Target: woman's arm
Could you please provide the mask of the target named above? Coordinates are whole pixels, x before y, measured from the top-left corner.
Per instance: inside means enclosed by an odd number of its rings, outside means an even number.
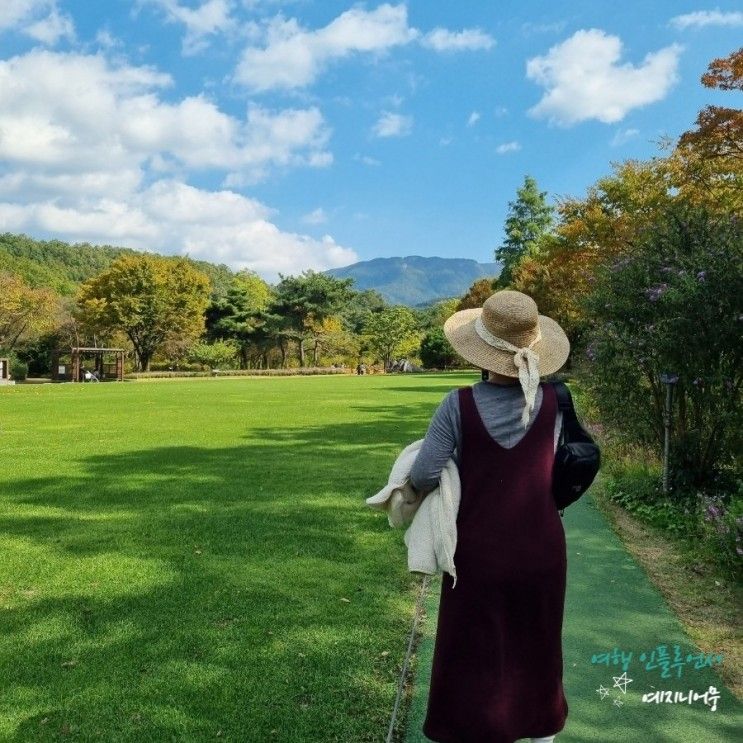
[[[411,483],[417,491],[427,494],[437,487],[440,474],[449,458],[455,456],[455,451],[460,446],[461,436],[461,429],[458,399],[458,390],[453,390],[444,399],[435,412],[431,420],[421,448],[411,469],[410,476]]]

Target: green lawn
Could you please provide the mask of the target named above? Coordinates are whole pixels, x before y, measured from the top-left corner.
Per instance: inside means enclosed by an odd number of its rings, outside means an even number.
[[[0,741],[194,741],[358,743],[384,741],[421,578],[408,574],[402,532],[389,529],[385,516],[367,508],[363,499],[381,487],[400,448],[422,434],[437,403],[450,388],[475,381],[474,375],[206,379],[119,384],[0,387]],[[659,643],[691,645],[667,607],[587,497],[565,513],[570,552],[564,645],[570,716],[560,741],[621,743],[631,740],[727,743],[737,739],[741,708],[712,671],[688,671],[669,682],[641,670],[625,707],[617,708],[595,694],[613,673],[590,663],[591,654],[616,646],[638,653]],[[421,740],[439,585],[435,579],[428,599],[410,715],[402,708],[397,731],[410,742]],[[716,713],[703,705],[642,705],[639,688],[702,690],[713,682],[723,694]]]
[[[0,741],[94,740],[109,741],[381,741],[385,736],[419,581],[407,572],[402,533],[389,529],[385,516],[367,509],[363,499],[381,487],[400,448],[424,433],[431,412],[449,388],[474,381],[473,375],[417,377],[331,377],[204,380],[115,384],[19,386],[0,390]]]

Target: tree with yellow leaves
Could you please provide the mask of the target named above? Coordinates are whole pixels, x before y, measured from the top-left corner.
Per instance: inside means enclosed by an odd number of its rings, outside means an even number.
[[[77,298],[77,316],[86,326],[107,331],[122,330],[132,343],[140,371],[147,371],[153,354],[168,340],[175,337],[196,340],[204,331],[204,313],[209,301],[210,283],[208,277],[197,270],[184,258],[168,258],[146,254],[120,257],[105,271],[82,285]]]
[[[54,325],[59,302],[58,296],[50,289],[30,287],[20,276],[10,273],[0,272],[0,349],[7,353],[11,352],[20,341],[30,339],[50,330]]]

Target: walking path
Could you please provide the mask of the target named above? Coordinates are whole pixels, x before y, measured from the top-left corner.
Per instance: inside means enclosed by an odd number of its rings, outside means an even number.
[[[585,497],[565,511],[564,522],[568,547],[568,577],[563,633],[564,688],[569,707],[567,723],[555,743],[733,743],[743,740],[743,706],[722,683],[713,666],[694,669],[695,659],[668,670],[668,679],[661,676],[663,668],[646,668],[657,645],[666,645],[673,665],[675,644],[685,662],[687,655],[700,653],[636,561],[630,556],[589,497]],[[405,743],[420,743],[429,740],[421,731],[426,709],[440,590],[440,577],[431,580],[416,658],[416,674]],[[653,703],[642,701],[643,694],[662,691],[681,692],[687,698],[690,690],[700,695],[712,686],[719,692],[715,711],[702,700]],[[626,693],[621,691],[623,668],[622,662],[605,664],[591,663],[594,655],[611,652],[615,648],[630,657],[628,663]],[[601,686],[609,692],[602,697]]]

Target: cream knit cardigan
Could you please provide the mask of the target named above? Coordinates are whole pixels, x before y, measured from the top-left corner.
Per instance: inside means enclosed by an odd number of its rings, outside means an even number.
[[[410,506],[406,504],[405,495],[409,490],[409,477],[412,466],[423,442],[422,438],[407,446],[399,455],[392,468],[387,485],[375,495],[365,500],[370,507],[387,512],[389,525],[395,528],[409,524],[404,536],[404,541],[408,549],[408,571],[432,575],[444,571],[451,575],[456,586],[456,573],[454,558],[457,540],[456,520],[461,496],[460,478],[456,463],[450,457],[440,474],[438,487],[424,498],[415,512],[411,522],[409,516]]]

